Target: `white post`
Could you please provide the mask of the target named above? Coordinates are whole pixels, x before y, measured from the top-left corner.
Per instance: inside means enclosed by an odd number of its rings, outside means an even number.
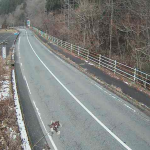
[[[101,64],[101,53],[99,56],[99,68]]]
[[[3,59],[6,59],[6,47],[2,47],[2,55]]]
[[[89,52],[88,50],[87,59],[88,61],[89,58]]]
[[[57,44],[59,47],[59,38]]]
[[[136,75],[137,69],[135,67],[134,72],[134,83],[136,80]]]
[[[65,44],[65,48],[66,50],[67,45],[66,41]]]
[[[148,75],[146,73],[146,78],[144,84],[145,89],[146,87],[147,79]]]
[[[80,47],[78,45],[78,57],[80,54]]]
[[[72,51],[72,43],[71,45],[71,53]]]
[[[62,48],[63,43],[62,39],[61,42],[61,46]]]
[[[114,68],[114,75],[116,73],[116,69],[117,61],[115,59]]]

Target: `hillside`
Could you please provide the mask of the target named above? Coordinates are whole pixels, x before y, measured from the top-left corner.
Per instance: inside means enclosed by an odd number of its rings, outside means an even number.
[[[23,3],[24,0],[1,0],[0,3],[0,15],[4,14],[8,14],[11,13],[16,10],[16,7],[22,3]]]

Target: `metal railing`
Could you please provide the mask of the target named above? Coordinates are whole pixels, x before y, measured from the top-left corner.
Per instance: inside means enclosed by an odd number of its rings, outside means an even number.
[[[97,66],[99,67],[103,67],[111,71],[115,74],[117,74],[132,81],[137,84],[139,84],[144,87],[150,90],[150,75],[139,70],[135,68],[130,67],[115,60],[113,60],[107,57],[95,53],[83,48],[79,46],[74,45],[65,41],[63,41],[55,37],[49,35],[41,31],[34,27],[32,27],[36,32],[49,41],[65,49],[70,51],[72,53],[76,54],[76,55],[81,57],[88,61],[92,62],[93,63]]]

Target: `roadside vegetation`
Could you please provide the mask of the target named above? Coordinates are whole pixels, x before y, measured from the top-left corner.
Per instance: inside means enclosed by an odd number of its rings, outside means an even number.
[[[22,148],[21,146],[22,144],[18,127],[16,113],[13,97],[13,92],[11,82],[11,65],[9,64],[11,59],[11,53],[7,58],[7,60],[3,60],[1,56],[0,57],[0,149],[3,150],[8,150],[6,149],[13,150],[21,150]]]

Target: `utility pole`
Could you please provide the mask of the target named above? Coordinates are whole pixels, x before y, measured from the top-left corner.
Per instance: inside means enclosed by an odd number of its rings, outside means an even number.
[[[70,21],[69,23],[70,19],[69,16],[70,18],[69,14],[70,10],[69,11],[70,7],[70,3],[69,0],[68,1],[68,42],[69,40],[69,35],[70,25]]]
[[[69,21],[69,9],[70,5],[69,0],[68,1],[68,30],[69,28],[69,24],[70,26]]]
[[[111,13],[110,24],[110,47],[109,54],[109,58],[111,58],[112,52],[112,35],[113,31],[112,33],[113,25],[113,17],[114,11],[113,0],[109,0],[110,5],[111,9]]]

